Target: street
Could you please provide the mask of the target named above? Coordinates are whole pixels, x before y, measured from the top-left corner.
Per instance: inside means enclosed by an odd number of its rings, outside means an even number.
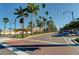
[[[7,54],[14,55],[12,54],[16,54],[15,52],[19,51],[22,53],[17,53],[17,54],[22,55],[22,54],[27,55],[27,54],[30,55],[78,55],[79,53],[79,46],[70,46],[72,45],[68,46],[64,46],[65,43],[66,44],[72,44],[70,42],[66,42],[69,40],[65,40],[64,37],[52,37],[52,36],[51,32],[50,34],[42,35],[34,37],[28,38],[29,39],[25,38],[22,40],[14,40],[16,39],[9,40],[7,41],[7,45],[12,48],[14,49],[14,48],[18,50],[14,51],[15,50],[12,51],[8,49],[7,48],[6,46],[6,50],[4,47],[5,50],[2,51],[6,51],[8,50]],[[0,49],[1,52],[2,50],[3,49]],[[59,45],[62,44],[63,44],[63,45]],[[3,53],[0,53],[0,55],[1,54]]]

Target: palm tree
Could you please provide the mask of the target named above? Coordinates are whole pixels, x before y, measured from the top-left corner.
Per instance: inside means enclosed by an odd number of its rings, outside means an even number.
[[[19,17],[20,21],[20,22],[22,30],[22,39],[24,36],[24,18],[28,16],[28,14],[20,5],[19,9],[15,9],[15,10],[14,14],[18,16],[16,18],[18,19]]]
[[[49,12],[47,10],[45,13],[47,17],[48,20],[48,18]]]
[[[48,18],[49,12],[47,10],[45,13],[47,17],[48,20]]]
[[[39,22],[39,27],[41,31],[39,32],[43,32],[43,28],[44,24],[43,19],[41,19],[39,20],[40,24]]]
[[[39,34],[40,34],[43,28],[44,24],[42,19],[38,19],[36,20],[37,26],[39,29]],[[40,30],[41,30],[41,31],[40,32]]]
[[[40,20],[38,19],[36,20],[37,28],[39,28],[39,35],[40,33]]]
[[[3,17],[4,29],[4,37],[5,35],[6,24],[10,21],[9,20],[6,16],[4,19]]]
[[[10,22],[10,36],[11,34],[11,20]]]
[[[44,15],[45,10],[44,9],[46,8],[46,4],[44,3],[42,3],[43,13]]]
[[[52,19],[51,15],[49,18],[50,19]]]
[[[33,34],[33,15],[37,15],[39,9],[39,5],[37,5],[33,3],[29,3],[26,9],[26,12],[27,10],[30,14],[31,12],[31,22],[32,20],[31,29],[31,34]]]
[[[16,31],[17,33],[16,28],[16,18],[14,21],[14,27],[15,33],[14,38],[16,35]]]
[[[46,29],[47,20],[44,16],[42,20],[43,20],[43,29],[45,33]]]
[[[48,20],[50,21],[47,21],[48,29],[48,31],[51,31],[53,26],[53,22],[54,23],[52,20]]]
[[[31,30],[32,20],[31,22],[30,20],[28,27],[31,32]],[[34,23],[33,26],[34,28]]]
[[[55,25],[53,20],[48,20],[47,22],[48,28],[49,33],[50,32],[53,31],[57,31],[57,29]]]

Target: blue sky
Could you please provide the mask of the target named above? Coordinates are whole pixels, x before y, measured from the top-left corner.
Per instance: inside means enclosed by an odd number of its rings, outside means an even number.
[[[56,4],[52,3],[50,4],[46,4],[46,8],[44,9],[40,8],[40,12],[39,10],[38,15],[41,15],[47,17],[45,14],[44,15],[44,11],[48,11],[47,10],[49,11],[49,15],[48,18],[50,15],[52,18],[52,19],[55,23],[58,29],[59,28],[63,26],[67,23],[71,21],[72,19],[71,14],[70,13],[66,13],[64,16],[63,13],[65,11],[73,11],[74,13],[74,18],[75,18],[79,17],[79,4],[75,3],[77,4],[63,4],[65,3],[61,4],[62,3],[58,4],[59,3]],[[13,23],[15,18],[16,18],[16,15],[12,14],[14,13],[16,8],[19,8],[19,6],[25,7],[28,5],[26,4],[22,3],[24,4],[20,3],[16,3],[18,4],[12,3],[8,3],[10,4],[0,4],[0,28],[3,28],[4,25],[2,21],[3,19],[3,17],[8,17],[12,22],[11,26],[13,28],[14,27]],[[30,20],[30,16],[26,18],[25,19],[25,26],[27,26],[27,24],[28,24]],[[18,19],[17,22],[17,28],[21,27],[20,26]],[[7,25],[7,28],[9,28],[10,26],[9,22]],[[32,18],[34,19],[37,17],[35,16]],[[40,5],[41,5],[41,4],[40,3]]]

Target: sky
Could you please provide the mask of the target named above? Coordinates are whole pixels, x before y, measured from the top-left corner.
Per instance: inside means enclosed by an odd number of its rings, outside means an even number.
[[[39,16],[41,15],[46,17],[48,17],[43,13],[46,11],[49,11],[49,16],[48,16],[49,18],[51,15],[52,19],[57,27],[58,28],[63,27],[65,24],[70,22],[71,20],[72,22],[72,18],[71,13],[69,13],[65,11],[69,11],[72,12],[73,10],[74,14],[74,18],[78,18],[79,16],[79,4],[75,3],[74,5],[74,3],[70,4],[66,3],[46,3],[46,7],[44,10],[41,6],[41,4],[39,4],[40,6],[40,11],[38,12],[38,16],[35,16],[34,14],[33,19],[35,19]],[[20,7],[18,6],[22,6],[23,8],[27,6],[27,4],[25,3],[3,3],[1,4],[0,2],[0,29],[3,29],[4,25],[3,20],[4,17],[8,17],[11,22],[12,20],[11,27],[14,28],[14,27],[13,23],[16,17],[16,15],[14,15],[15,9],[18,8]],[[25,27],[27,27],[29,22],[31,18],[30,15],[26,18],[25,19]],[[17,19],[17,25],[16,23],[17,27],[17,28],[21,28],[21,27],[19,23],[19,19]],[[10,24],[8,22],[6,26],[7,29],[10,28]],[[64,16],[63,13],[64,12],[66,12],[66,13]]]

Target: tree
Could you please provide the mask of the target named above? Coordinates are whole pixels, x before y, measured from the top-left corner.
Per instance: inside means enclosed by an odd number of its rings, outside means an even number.
[[[46,28],[48,28],[48,32],[52,32],[57,31],[57,29],[53,21],[54,20],[48,20],[47,23],[48,27]]]
[[[36,20],[37,28],[39,28],[39,34],[40,32],[40,20],[38,19]]]
[[[79,21],[71,21],[70,23],[66,24],[64,25],[66,26],[63,26],[61,31],[66,30],[72,30],[74,34],[75,30],[79,30]]]
[[[11,31],[12,27],[11,29],[11,23],[12,23],[10,19],[10,29],[9,27],[10,31],[10,35],[11,35]]]
[[[31,32],[31,29],[32,21],[30,21],[28,26]],[[34,23],[33,26],[34,28]]]
[[[18,19],[19,17],[20,21],[19,23],[21,24],[22,34],[22,39],[24,36],[24,18],[29,16],[28,15],[28,14],[25,10],[25,9],[20,6],[19,9],[15,9],[15,10],[14,14],[18,16],[16,18]]]
[[[31,34],[33,34],[33,15],[37,15],[39,9],[39,5],[37,5],[33,3],[29,3],[26,9],[25,10],[29,13],[31,13],[31,22],[32,20],[31,29]]]
[[[42,20],[43,20],[43,29],[45,33],[46,31],[47,20],[44,16]]]
[[[6,24],[10,21],[9,20],[6,16],[4,19],[3,17],[4,29],[4,37],[5,35]]]

